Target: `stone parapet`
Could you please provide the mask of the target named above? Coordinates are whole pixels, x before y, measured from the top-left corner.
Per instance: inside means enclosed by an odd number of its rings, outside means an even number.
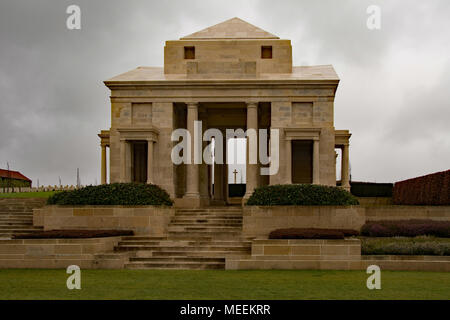
[[[128,259],[126,255],[115,254],[110,256],[104,255],[112,252],[122,237],[106,237],[104,238],[74,239],[28,239],[6,240],[0,240],[0,268],[66,268],[70,265],[77,265],[81,268],[122,268]]]
[[[340,229],[350,229],[359,230],[365,222],[365,208],[358,206],[243,206],[243,236],[249,238],[267,238],[270,232],[276,229],[285,228],[317,228]]]
[[[46,230],[62,230],[75,229],[98,230],[114,229],[115,230],[132,230],[137,235],[148,235],[161,236],[166,234],[169,222],[175,211],[172,207],[148,206],[78,206],[74,207],[53,205],[33,210],[33,224],[36,226],[42,226]]]
[[[365,212],[366,220],[396,220],[419,219],[424,219],[441,220],[446,221],[450,220],[450,206],[424,206],[402,205],[387,205],[381,206],[367,206]]]
[[[383,270],[394,270],[427,271],[450,272],[450,256],[417,256],[395,255],[367,255],[361,256],[361,245],[359,239],[332,240],[316,240],[304,239],[294,240],[280,239],[258,240],[252,240],[252,249],[251,256],[245,257],[227,257],[225,268],[229,270],[248,269],[299,269],[322,270],[366,270],[369,265],[377,265]]]

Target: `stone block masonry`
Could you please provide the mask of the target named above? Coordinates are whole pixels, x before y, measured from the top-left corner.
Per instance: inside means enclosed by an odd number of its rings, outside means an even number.
[[[168,223],[176,210],[170,207],[148,206],[83,206],[73,207],[53,205],[34,210],[33,215],[34,225],[44,227],[44,230],[66,230],[70,229],[103,230],[109,229],[122,230],[132,230],[137,235],[147,235],[158,236],[167,234]]]

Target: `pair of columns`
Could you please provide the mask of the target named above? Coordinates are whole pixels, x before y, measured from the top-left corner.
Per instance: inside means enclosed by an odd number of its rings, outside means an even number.
[[[194,157],[195,151],[191,153],[191,163],[187,165],[186,178],[186,189],[185,198],[200,198],[199,187],[199,165],[194,163]],[[246,180],[246,193],[245,197],[249,197],[257,186],[258,176],[258,164],[249,164],[248,158],[249,156],[249,143],[247,143],[247,157]],[[187,129],[191,136],[191,146],[194,146],[194,121],[198,120],[198,102],[189,102],[187,105]],[[253,129],[258,130],[258,104],[254,102],[247,103],[247,129]],[[226,156],[223,160],[226,161]],[[226,148],[226,143],[224,147]]]
[[[125,139],[121,139],[120,144],[120,149],[121,167],[120,178],[121,182],[127,182],[131,181],[131,165],[130,161],[131,157],[130,145],[129,141]],[[154,141],[150,139],[147,139],[147,144],[148,148],[147,153],[147,183],[154,183],[153,166],[153,145]]]

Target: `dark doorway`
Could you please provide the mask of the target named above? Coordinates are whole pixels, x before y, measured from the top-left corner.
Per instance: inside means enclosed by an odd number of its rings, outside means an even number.
[[[292,183],[302,183],[307,184],[312,183],[312,167],[313,141],[309,140],[292,140]]]
[[[143,183],[147,183],[147,169],[148,149],[147,142],[143,141],[142,142],[138,141],[139,142],[133,142],[132,147],[133,145],[133,182]]]

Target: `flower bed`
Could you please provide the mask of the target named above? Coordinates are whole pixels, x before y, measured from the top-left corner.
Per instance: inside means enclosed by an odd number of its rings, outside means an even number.
[[[413,238],[407,237],[373,238],[369,238],[361,237],[361,251],[363,255],[427,255],[450,256],[450,239],[444,238],[426,237],[422,236]]]
[[[285,229],[279,229],[272,231],[269,235],[269,239],[343,239],[346,237],[359,235],[358,231],[347,229],[330,229],[308,228],[289,228]]]

